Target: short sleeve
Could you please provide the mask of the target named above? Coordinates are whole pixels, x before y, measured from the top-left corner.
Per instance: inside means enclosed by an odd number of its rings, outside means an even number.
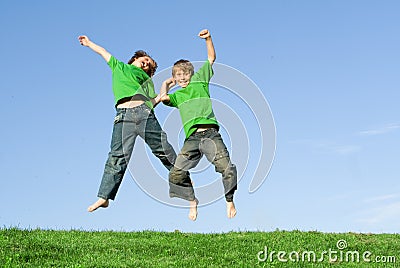
[[[200,69],[195,73],[191,79],[191,82],[202,82],[209,83],[210,80],[213,75],[213,70],[211,65],[209,61],[207,59],[206,61]]]
[[[164,103],[167,105],[173,107],[178,107],[178,105],[176,95],[175,93],[171,94],[168,94],[168,95],[170,99],[169,103]]]
[[[112,70],[114,70],[118,62],[118,61],[115,57],[111,55],[111,56],[108,62],[107,63],[111,69]]]

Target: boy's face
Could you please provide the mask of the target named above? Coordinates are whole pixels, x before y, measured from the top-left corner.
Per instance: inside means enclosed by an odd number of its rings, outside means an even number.
[[[190,71],[187,71],[179,68],[179,69],[176,70],[173,77],[177,83],[180,87],[185,88],[189,83],[192,75]]]
[[[151,58],[147,56],[143,56],[136,59],[132,62],[132,66],[133,65],[140,68],[146,72],[152,67],[154,67],[154,62]]]

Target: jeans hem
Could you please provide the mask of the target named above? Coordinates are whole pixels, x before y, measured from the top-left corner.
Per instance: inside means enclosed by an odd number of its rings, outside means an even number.
[[[114,200],[114,198],[105,196],[106,195],[98,194],[97,197],[107,200]]]
[[[192,196],[186,197],[188,196],[183,197],[185,196],[178,195],[174,193],[169,193],[170,198],[179,198],[189,201],[194,201],[196,199],[194,195],[193,194],[193,198]]]
[[[233,202],[233,197],[231,198],[225,198],[226,202]]]

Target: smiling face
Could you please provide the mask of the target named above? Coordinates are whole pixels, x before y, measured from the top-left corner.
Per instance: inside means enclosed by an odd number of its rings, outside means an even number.
[[[190,71],[179,68],[177,68],[176,73],[175,71],[173,77],[174,79],[180,87],[184,88],[189,84],[192,74]]]
[[[134,60],[131,64],[142,69],[143,70],[147,73],[149,73],[150,70],[154,68],[155,64],[153,60],[150,57],[146,56],[142,56],[144,57],[140,57]]]
[[[189,83],[192,76],[194,72],[194,68],[192,64],[189,61],[185,60],[180,60],[175,63],[173,68],[172,71],[172,75],[174,79],[180,87],[185,88]]]
[[[137,50],[128,62],[128,64],[130,64],[142,69],[144,71],[151,77],[153,76],[158,66],[157,64],[151,56],[146,52],[142,50]]]

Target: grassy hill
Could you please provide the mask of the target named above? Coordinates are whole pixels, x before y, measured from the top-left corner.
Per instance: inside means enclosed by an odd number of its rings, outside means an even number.
[[[134,232],[111,232],[107,231],[95,232],[82,231],[24,230],[10,228],[0,230],[0,267],[138,267],[271,267],[400,267],[400,234],[377,234],[331,233],[290,231],[260,232],[233,232],[220,234],[201,234],[174,232],[156,232],[152,231]]]

